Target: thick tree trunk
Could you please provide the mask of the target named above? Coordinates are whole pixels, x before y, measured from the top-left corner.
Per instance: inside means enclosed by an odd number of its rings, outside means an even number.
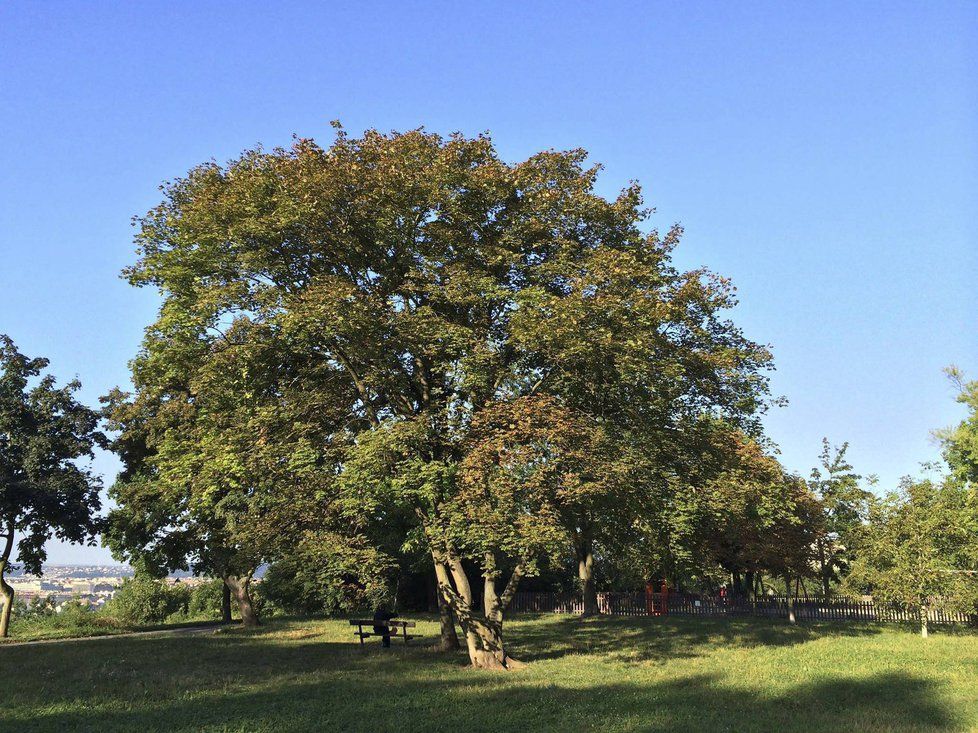
[[[440,634],[439,651],[457,651],[460,647],[454,617],[449,600],[444,593],[438,577],[438,559],[433,552],[432,557],[435,567],[435,595],[438,608],[440,623]]]
[[[438,606],[440,621],[440,635],[439,650],[444,651],[457,651],[460,645],[455,625],[454,618],[450,604],[440,591],[437,594]]]
[[[14,597],[14,590],[7,582],[5,576],[13,546],[14,536],[13,522],[9,522],[4,540],[3,548],[0,552],[0,597],[2,597],[2,609],[0,609],[0,638],[7,638]]]
[[[261,624],[252,601],[250,594],[250,588],[251,576],[249,575],[239,577],[231,575],[224,578],[224,582],[228,587],[236,600],[241,618],[242,624],[247,627],[255,627]]]
[[[470,653],[474,667],[485,669],[507,670],[516,668],[520,663],[507,656],[504,649],[501,624],[488,620],[476,622],[477,633],[480,641],[479,647]]]
[[[518,661],[508,656],[505,651],[502,633],[503,610],[511,599],[522,573],[519,569],[515,571],[502,595],[497,596],[494,574],[490,570],[485,582],[484,613],[481,618],[474,613],[471,586],[459,559],[448,553],[442,560],[436,560],[435,567],[440,590],[444,595],[461,626],[465,637],[470,662],[475,668],[509,670],[524,666]]]
[[[455,602],[451,607],[453,612],[458,618],[464,634],[471,663],[476,666],[475,653],[479,647],[478,636],[475,626],[475,621],[473,613],[473,596],[470,583],[459,558],[453,555],[449,555],[448,567],[455,584],[461,603]],[[446,589],[451,589],[451,580],[447,585],[439,583],[447,598],[451,598]]]
[[[14,596],[14,590],[6,581],[4,574],[6,570],[6,561],[0,561],[0,597],[2,605],[0,609],[0,638],[5,638],[8,636],[9,624],[11,615]]]
[[[922,638],[928,638],[928,609],[926,605],[922,605],[919,610],[920,632]]]
[[[222,595],[221,606],[222,622],[229,625],[232,621],[231,596],[231,590],[226,582],[222,582]]]
[[[578,573],[583,601],[583,617],[596,615],[600,613],[594,576],[594,565],[593,542],[588,534],[582,534],[577,544]]]
[[[491,554],[487,554],[485,562],[486,566],[484,580],[483,610],[485,621],[477,625],[477,630],[481,643],[478,666],[493,669],[505,669],[507,665],[502,633],[503,617],[503,609],[501,605],[501,599],[497,596],[496,584],[498,573],[495,567],[495,561]]]

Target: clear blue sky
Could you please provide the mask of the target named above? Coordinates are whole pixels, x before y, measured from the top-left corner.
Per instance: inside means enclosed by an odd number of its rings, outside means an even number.
[[[766,422],[788,468],[806,473],[818,454],[821,436],[852,442],[851,457],[859,471],[879,474],[885,488],[938,454],[928,433],[961,415],[940,369],[955,362],[978,377],[978,3],[715,3],[457,3],[5,2],[0,8],[0,325],[27,353],[49,356],[58,375],[81,377],[89,401],[127,379],[126,365],[156,309],[155,293],[132,290],[117,274],[133,257],[131,218],[159,201],[158,184],[207,159],[226,160],[247,146],[288,144],[293,133],[330,142],[329,119],[340,118],[352,133],[366,128],[490,131],[504,157],[515,161],[543,148],[586,147],[606,168],[601,189],[610,196],[631,178],[643,182],[661,228],[679,220],[688,232],[678,254],[684,267],[705,264],[734,280],[742,299],[736,317],[752,338],[772,345],[777,365],[773,388],[791,401]],[[51,545],[52,563],[107,560],[107,551]],[[103,455],[97,462],[109,482],[118,465]]]

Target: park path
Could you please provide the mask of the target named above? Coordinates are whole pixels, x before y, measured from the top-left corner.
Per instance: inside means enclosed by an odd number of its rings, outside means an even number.
[[[19,642],[0,642],[0,650],[10,647],[18,647],[65,643],[86,642],[90,641],[139,637],[157,635],[162,636],[199,634],[209,632],[216,632],[225,627],[221,625],[209,624],[211,625],[192,626],[169,629],[155,629],[115,634],[96,635],[84,637],[74,637],[50,639],[43,639]]]

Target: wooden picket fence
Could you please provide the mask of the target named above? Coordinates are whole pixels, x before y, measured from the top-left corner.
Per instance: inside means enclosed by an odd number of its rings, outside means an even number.
[[[811,597],[789,598],[785,596],[765,596],[756,598],[722,597],[680,593],[670,593],[665,597],[669,615],[676,615],[789,618],[789,600],[793,600],[794,615],[797,620],[834,621],[918,622],[916,612],[895,605],[848,597],[817,598]],[[544,613],[583,614],[583,599],[578,595],[547,592],[517,592],[507,610],[514,613]],[[644,592],[606,592],[597,594],[600,613],[615,616],[649,616],[648,598]],[[929,622],[933,624],[961,624],[978,625],[978,614],[956,613],[933,609],[928,613]],[[662,597],[657,593],[652,595],[658,602]]]

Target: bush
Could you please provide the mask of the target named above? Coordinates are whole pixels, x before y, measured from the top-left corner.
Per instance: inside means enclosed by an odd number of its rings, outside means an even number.
[[[320,584],[303,573],[298,563],[283,560],[269,566],[258,590],[253,591],[253,600],[257,603],[255,596],[261,595],[264,607],[279,609],[285,613],[303,615],[328,613],[337,610],[342,599],[335,584]]]
[[[270,618],[286,611],[273,599],[269,597],[265,586],[264,579],[257,582],[253,581],[250,587],[250,594],[255,611],[259,618]],[[232,607],[234,607],[233,600]]]
[[[15,599],[12,611],[12,618],[26,621],[47,618],[54,616],[56,612],[54,604],[49,597],[35,597],[28,603]]]
[[[108,606],[110,613],[116,615],[124,622],[134,624],[159,623],[174,615],[181,614],[186,615],[190,599],[190,591],[185,585],[179,584],[170,587],[162,580],[158,580],[145,575],[138,575],[124,580],[122,585]]]
[[[88,636],[102,634],[108,631],[125,629],[126,625],[118,618],[112,615],[104,609],[96,610],[76,600],[66,601],[61,607],[60,612],[56,612],[53,606],[45,599],[33,601],[29,604],[21,604],[15,608],[11,629],[14,637],[29,638],[55,638],[71,636]]]
[[[221,618],[224,581],[218,580],[210,580],[196,586],[190,592],[188,607],[188,613],[193,617]]]

